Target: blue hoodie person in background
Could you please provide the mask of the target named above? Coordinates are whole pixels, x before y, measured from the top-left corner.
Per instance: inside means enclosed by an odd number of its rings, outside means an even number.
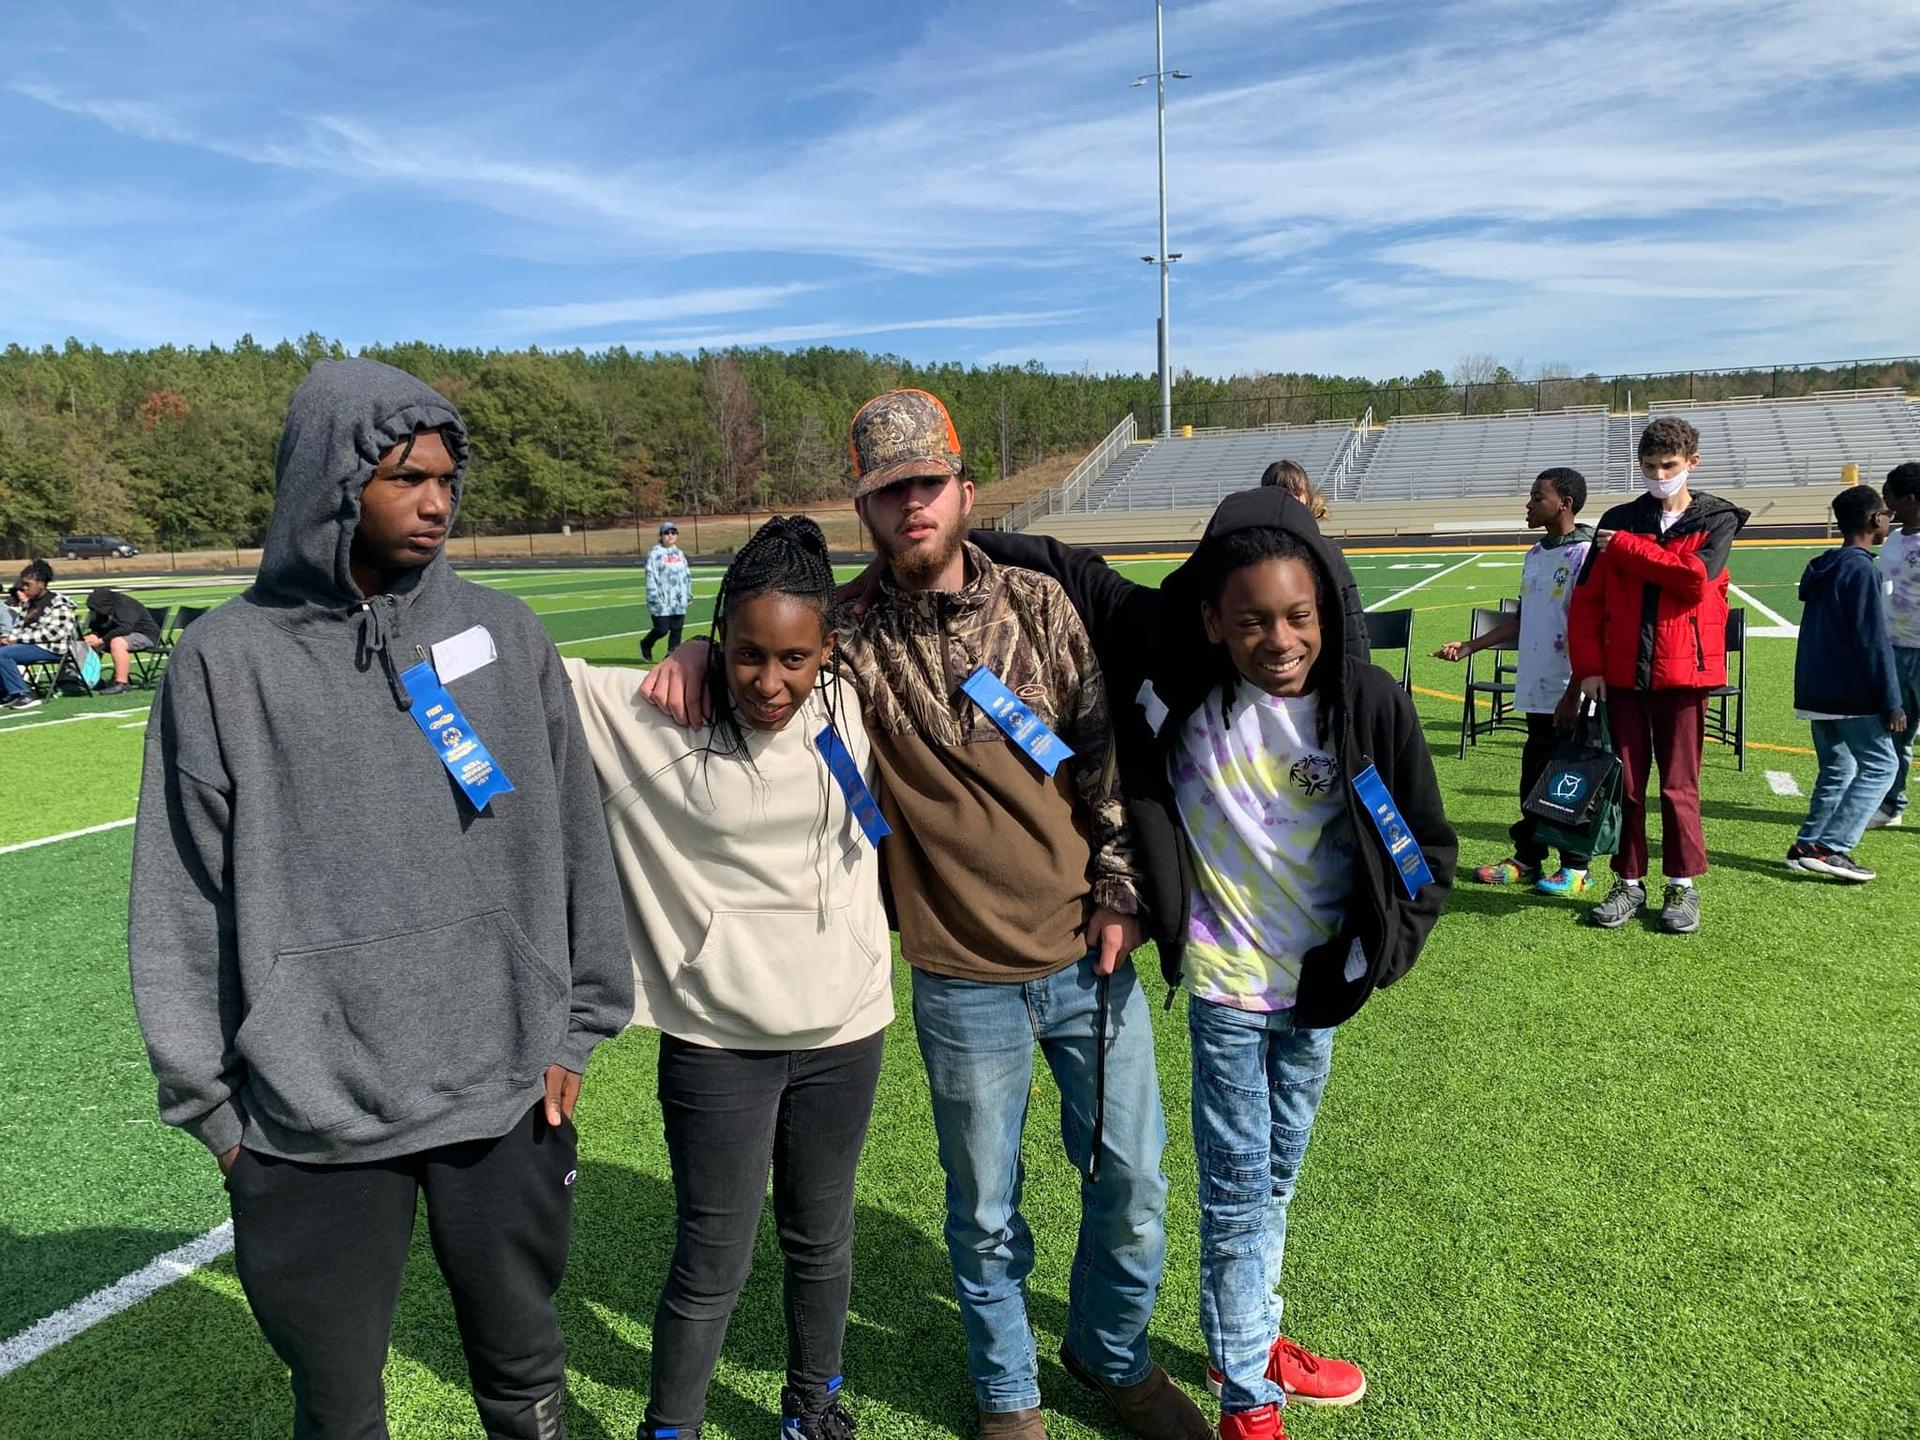
[[[1857,883],[1875,879],[1875,873],[1851,857],[1897,770],[1894,736],[1907,728],[1874,546],[1886,540],[1891,515],[1877,489],[1861,484],[1843,491],[1831,502],[1844,542],[1812,559],[1798,587],[1803,609],[1795,666],[1795,713],[1811,722],[1819,769],[1806,820],[1785,859],[1787,867]]]
[[[231,1200],[237,1271],[260,1328],[291,1372],[296,1436],[385,1437],[383,1364],[420,1193],[462,1333],[478,1412],[490,1437],[563,1437],[564,1353],[553,1299],[568,1257],[577,1139],[570,1116],[590,1051],[632,1018],[633,984],[624,915],[592,766],[558,653],[522,601],[456,577],[442,553],[462,498],[468,439],[456,410],[428,386],[392,367],[358,359],[319,364],[293,395],[278,452],[275,510],[255,584],[191,626],[172,655],[149,727],[135,839],[129,943],[134,995],[167,1122],[188,1130],[218,1158]]]

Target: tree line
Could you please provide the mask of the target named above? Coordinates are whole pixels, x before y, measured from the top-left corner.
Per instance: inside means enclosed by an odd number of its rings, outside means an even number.
[[[459,406],[471,431],[474,460],[462,528],[496,533],[637,522],[641,517],[794,508],[846,498],[853,487],[846,428],[860,402],[894,385],[927,388],[946,401],[962,437],[968,476],[983,485],[1056,453],[1085,450],[1132,409],[1145,422],[1157,413],[1154,376],[1051,372],[1041,365],[918,365],[895,356],[831,347],[726,350],[693,355],[482,350],[414,342],[359,351],[419,376]],[[18,550],[66,533],[111,532],[140,544],[248,544],[258,541],[271,511],[273,458],[287,397],[316,362],[349,353],[340,343],[314,334],[266,347],[247,336],[229,347],[108,350],[70,340],[61,348],[0,350],[0,544]],[[1464,409],[1619,400],[1619,384],[1547,366],[1530,382],[1482,357],[1468,357],[1448,376],[1437,370],[1384,380],[1300,373],[1178,377],[1174,394],[1176,423],[1238,425]],[[1783,394],[1847,384],[1847,372],[1795,369],[1770,376]],[[1766,372],[1722,372],[1715,393],[1755,393]],[[1875,369],[1869,383],[1915,383],[1911,366]]]

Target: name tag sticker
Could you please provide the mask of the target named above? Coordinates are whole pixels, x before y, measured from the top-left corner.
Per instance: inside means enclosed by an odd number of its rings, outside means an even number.
[[[475,810],[483,813],[494,796],[511,792],[515,788],[472,729],[436,674],[433,663],[422,661],[403,673],[401,679],[412,699],[410,715]]]
[[[858,765],[833,726],[829,724],[816,735],[815,743],[843,794],[849,809],[871,845],[877,849],[880,840],[892,833],[861,773]]]
[[[1061,763],[1076,753],[987,667],[982,665],[971,674],[961,688],[1016,745],[1050,778]]]
[[[1170,713],[1150,680],[1143,680],[1134,701],[1142,710],[1150,731],[1157,737]]]
[[[493,638],[485,626],[478,625],[431,645],[433,664],[440,683],[444,686],[493,662],[498,656]]]
[[[1420,885],[1432,882],[1434,878],[1421,850],[1405,823],[1400,811],[1374,766],[1370,765],[1352,780],[1356,792],[1386,847],[1409,898],[1414,897]]]

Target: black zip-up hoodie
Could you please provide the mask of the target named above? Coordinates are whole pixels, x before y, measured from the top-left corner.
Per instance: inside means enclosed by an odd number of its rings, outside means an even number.
[[[1305,507],[1277,487],[1227,496],[1208,523],[1206,539],[1242,529],[1277,528],[1307,544],[1341,596],[1337,612],[1323,617],[1322,656],[1316,670],[1327,731],[1349,779],[1374,766],[1427,859],[1435,878],[1409,899],[1376,828],[1349,783],[1345,791],[1359,859],[1345,921],[1338,937],[1304,956],[1293,1018],[1301,1027],[1335,1026],[1354,1015],[1376,987],[1394,982],[1411,967],[1451,893],[1458,845],[1443,808],[1429,752],[1411,700],[1390,675],[1370,662],[1358,590],[1337,547],[1323,537]],[[1200,610],[1207,584],[1190,559],[1155,590],[1117,576],[1097,553],[1038,536],[979,533],[973,537],[993,559],[1050,573],[1064,585],[1090,632],[1113,702],[1118,760],[1131,831],[1141,859],[1148,924],[1170,987],[1179,985],[1193,878],[1189,852],[1174,800],[1168,761],[1185,720],[1232,671],[1223,649],[1207,642]],[[1147,684],[1169,711],[1157,730],[1149,725],[1143,703]],[[1364,963],[1349,967],[1356,943]]]

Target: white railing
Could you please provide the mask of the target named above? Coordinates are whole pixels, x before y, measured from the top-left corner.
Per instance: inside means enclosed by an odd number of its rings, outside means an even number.
[[[1007,532],[1021,530],[1041,516],[1059,513],[1071,508],[1075,502],[1083,498],[1089,486],[1136,438],[1138,424],[1130,410],[1098,445],[1074,468],[1058,487],[1052,488],[1012,509],[998,520],[997,528]]]
[[[1320,483],[1321,492],[1330,499],[1338,496],[1340,487],[1357,459],[1362,444],[1372,427],[1372,407],[1370,406],[1356,422],[1350,434]]]

